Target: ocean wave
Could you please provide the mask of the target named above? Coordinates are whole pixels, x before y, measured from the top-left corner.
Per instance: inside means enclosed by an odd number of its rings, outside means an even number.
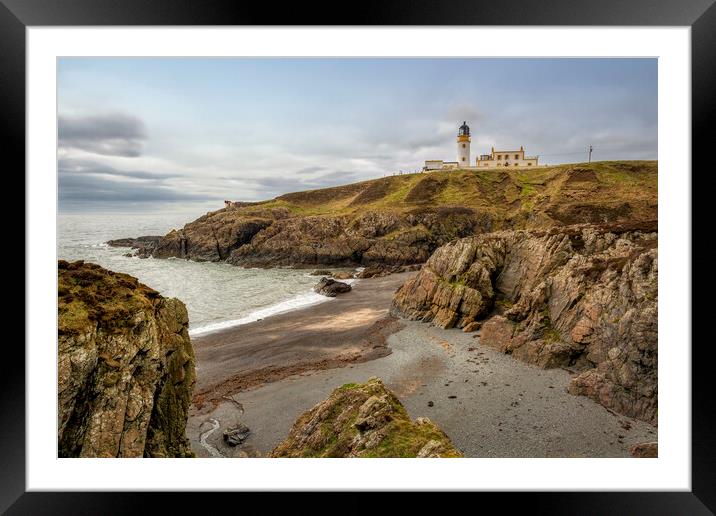
[[[312,292],[298,295],[291,298],[264,308],[259,309],[242,318],[207,324],[190,330],[189,333],[192,337],[254,322],[267,317],[292,311],[322,303],[335,299]]]

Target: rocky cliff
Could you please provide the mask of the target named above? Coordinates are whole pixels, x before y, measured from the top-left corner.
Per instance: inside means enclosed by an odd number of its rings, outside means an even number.
[[[376,378],[372,378],[365,384],[347,384],[335,390],[327,399],[299,417],[286,439],[272,451],[271,457],[376,457],[391,458],[414,457],[461,457],[447,436],[436,425],[426,418],[418,418],[412,421],[399,400]]]
[[[503,170],[456,171],[398,175],[332,188],[287,194],[268,201],[253,203],[234,203],[210,213],[156,240],[146,236],[144,241],[129,239],[116,240],[113,245],[135,245],[141,256],[176,257],[202,261],[223,261],[242,266],[294,266],[298,267],[329,266],[404,265],[424,262],[436,248],[454,239],[509,228],[540,228],[577,223],[656,219],[657,208],[657,162],[633,161],[582,164]]]
[[[195,377],[194,355],[188,332],[188,316],[184,304],[176,299],[166,299],[128,275],[111,272],[96,265],[80,261],[70,263],[60,260],[58,266],[58,447],[60,457],[182,457],[193,456],[185,435],[185,428]]]
[[[657,420],[657,222],[645,222],[573,225],[542,230],[500,231],[455,241],[440,248],[432,255],[416,277],[406,282],[395,295],[392,312],[411,319],[427,321],[444,328],[458,327],[470,330],[481,324],[480,342],[542,367],[567,367],[579,373],[571,380],[570,392],[588,396],[612,410],[656,424]]]

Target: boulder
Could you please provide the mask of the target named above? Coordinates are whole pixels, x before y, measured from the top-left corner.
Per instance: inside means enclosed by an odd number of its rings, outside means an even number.
[[[354,273],[346,271],[338,271],[331,274],[331,276],[335,279],[339,280],[346,279],[351,279],[354,277]]]
[[[237,423],[237,424],[228,429],[223,432],[223,439],[228,445],[233,446],[237,446],[243,443],[247,439],[250,434],[250,429],[245,425],[241,423]]]
[[[311,275],[318,276],[329,276],[331,275],[331,271],[326,269],[317,269],[310,273]]]
[[[463,328],[463,332],[474,332],[480,329],[482,325],[482,323],[478,321],[474,321],[466,324]]]
[[[166,298],[129,275],[112,272],[97,265],[80,261],[70,263],[60,260],[58,264],[58,455],[62,457],[193,457],[185,431],[195,378],[194,352],[188,333],[188,317],[185,305],[179,300]]]
[[[385,458],[420,457],[462,457],[445,433],[427,418],[418,418],[413,422],[406,410],[394,394],[388,390],[378,378],[370,378],[366,384],[346,384],[334,390],[328,398],[300,416],[291,429],[287,438],[271,452],[271,457],[381,457]]]
[[[356,277],[362,279],[380,277],[386,276],[392,273],[392,268],[381,265],[375,265],[364,268],[363,270],[356,274]]]
[[[335,297],[339,294],[347,292],[351,290],[351,285],[329,278],[324,277],[314,287],[314,291],[322,295],[329,297]]]

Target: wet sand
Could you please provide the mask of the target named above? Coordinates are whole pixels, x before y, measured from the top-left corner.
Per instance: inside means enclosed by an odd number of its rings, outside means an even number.
[[[363,382],[376,375],[398,396],[412,417],[430,417],[449,435],[456,447],[469,457],[627,457],[630,444],[657,440],[657,429],[644,422],[617,415],[585,397],[573,396],[566,391],[572,373],[561,369],[542,370],[479,344],[479,333],[439,329],[423,323],[406,321],[384,323],[394,290],[413,272],[361,281],[353,291],[330,302],[196,339],[199,396],[190,414],[186,432],[198,457],[231,457],[266,456],[287,434],[298,416],[326,398],[333,389],[350,382]],[[242,446],[230,447],[222,441],[222,432],[240,421],[251,429],[251,434]]]
[[[321,304],[267,318],[256,322],[227,329],[192,339],[195,349],[197,368],[197,383],[195,389],[195,402],[199,407],[208,402],[216,404],[230,394],[308,370],[325,369],[377,358],[391,353],[385,344],[385,337],[402,326],[400,322],[386,319],[394,291],[416,272],[407,272],[384,277],[356,281],[354,290]]]

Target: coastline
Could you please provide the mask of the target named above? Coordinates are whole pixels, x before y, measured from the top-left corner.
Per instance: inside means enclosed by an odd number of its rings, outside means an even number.
[[[296,295],[292,297],[255,310],[244,317],[206,324],[197,328],[188,330],[191,338],[198,338],[205,335],[252,323],[274,316],[301,310],[336,299],[317,294],[311,290],[305,293]],[[353,286],[360,281],[357,279],[340,280]],[[314,276],[318,280],[322,276]]]
[[[385,342],[386,337],[401,327],[402,323],[394,318],[387,317],[394,291],[416,272],[406,272],[360,281],[360,286],[329,301],[281,313],[253,322],[198,335],[192,338],[197,361],[197,382],[194,393],[194,403],[201,408],[206,401],[216,405],[227,395],[309,370],[326,369],[374,359],[391,353]]]

